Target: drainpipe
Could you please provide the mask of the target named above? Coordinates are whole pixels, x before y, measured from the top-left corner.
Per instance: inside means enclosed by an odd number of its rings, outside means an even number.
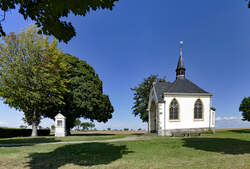
[[[210,101],[209,114],[209,129],[211,129],[211,95],[210,97]]]

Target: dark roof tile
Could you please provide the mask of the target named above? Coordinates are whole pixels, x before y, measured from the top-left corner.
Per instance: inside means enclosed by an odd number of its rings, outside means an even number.
[[[171,85],[171,82],[157,82],[154,86],[155,88],[156,94],[159,101],[163,101],[163,97],[162,97],[164,92],[166,92]]]
[[[173,83],[169,82],[158,82],[154,85],[156,93],[158,100],[159,101],[163,101],[163,93],[181,93],[192,94],[190,93],[199,94],[209,94],[208,92],[202,89],[198,86],[189,80],[185,78],[182,79],[178,78]]]
[[[202,89],[198,86],[189,80],[185,78],[181,79],[180,77],[180,79],[176,79],[172,84],[170,88],[169,87],[167,91],[164,92],[171,93],[208,93],[208,92]]]

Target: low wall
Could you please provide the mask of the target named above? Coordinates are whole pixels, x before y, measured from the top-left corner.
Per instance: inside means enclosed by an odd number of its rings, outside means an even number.
[[[186,128],[184,129],[179,129],[163,130],[159,130],[158,133],[159,136],[172,136],[176,134],[187,134],[202,133],[200,134],[210,131],[213,133],[215,133],[215,128]]]

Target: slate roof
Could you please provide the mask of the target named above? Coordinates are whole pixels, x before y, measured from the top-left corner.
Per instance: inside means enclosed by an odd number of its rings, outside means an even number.
[[[154,86],[156,94],[157,97],[159,101],[163,101],[163,93],[168,90],[169,87],[171,87],[171,82],[157,82]]]
[[[163,101],[163,94],[165,93],[167,93],[172,94],[170,93],[179,94],[207,94],[212,95],[206,91],[202,89],[198,86],[189,80],[185,78],[181,79],[177,78],[173,83],[169,82],[158,82],[154,85],[156,94],[159,101]]]
[[[171,86],[166,92],[171,93],[209,93],[207,92],[189,80],[185,78],[182,79],[178,79],[173,82]]]

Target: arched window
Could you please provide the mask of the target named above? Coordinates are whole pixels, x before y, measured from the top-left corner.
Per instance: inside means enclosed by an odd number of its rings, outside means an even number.
[[[179,107],[178,103],[176,99],[173,99],[171,103],[170,104],[170,108],[169,113],[170,111],[169,118],[171,120],[178,120],[179,118]]]
[[[200,99],[199,99],[195,102],[194,109],[194,119],[203,119],[203,107],[202,103]]]

